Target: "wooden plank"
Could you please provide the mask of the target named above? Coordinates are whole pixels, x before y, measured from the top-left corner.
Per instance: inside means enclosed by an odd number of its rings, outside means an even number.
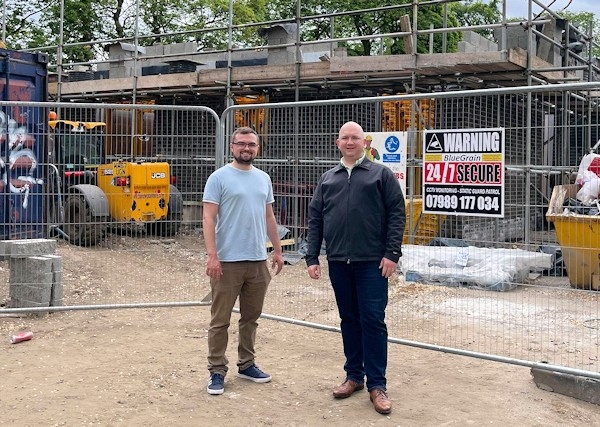
[[[399,20],[400,26],[402,32],[412,32],[410,18],[408,14],[401,16]],[[403,36],[403,39],[405,51],[406,54],[413,54],[414,52],[413,40],[412,36]]]
[[[237,67],[232,69],[232,79],[235,81],[250,82],[261,82],[269,83],[275,81],[295,80],[296,70],[295,64],[288,64],[284,65],[266,65],[246,67]],[[300,78],[324,78],[330,75],[330,67],[329,62],[321,62],[302,63],[300,69]]]
[[[137,78],[137,88],[141,90],[147,89],[162,88],[185,87],[190,87],[196,85],[198,73],[194,72],[186,73],[167,74],[143,76]]]
[[[508,61],[505,53],[496,51],[491,51],[487,52],[471,52],[445,53],[439,53],[423,55],[418,55],[415,69],[424,68],[455,67],[458,65],[463,65],[472,66],[474,63],[480,66],[485,63],[490,64],[496,64]]]
[[[122,90],[125,91],[132,89],[132,78],[114,78],[112,79],[90,80],[74,82],[63,82],[61,86],[61,94],[92,94],[96,92],[109,92]],[[56,93],[56,91],[52,91],[52,89],[57,87],[57,83],[49,84],[49,93]]]
[[[513,63],[518,64],[525,69],[527,68],[527,52],[520,48],[509,49],[509,61]],[[535,74],[535,68],[549,68],[553,67],[553,65],[536,56],[532,56],[532,70]],[[563,77],[563,72],[559,71],[553,72],[545,72],[537,73],[547,79],[553,80],[554,79],[559,79]],[[575,77],[575,73],[568,73],[568,76]]]
[[[281,246],[284,247],[291,246],[296,244],[296,239],[292,238],[288,239],[280,240]],[[273,244],[270,241],[266,243],[267,250],[273,248]]]
[[[86,94],[121,91],[131,91],[133,87],[133,79],[130,77],[118,78],[94,80],[88,80],[73,82],[64,82],[61,86],[61,94],[75,94],[79,93]],[[159,88],[188,87],[197,85],[197,73],[186,73],[155,75],[138,77],[137,84],[138,90],[154,89]],[[49,86],[49,93],[56,93],[57,87],[57,83],[51,83]]]
[[[371,72],[382,71],[404,71],[401,60],[403,57],[407,57],[410,65],[414,65],[414,60],[412,55],[388,55],[384,56],[356,57],[334,57],[330,59],[330,71],[333,73]]]

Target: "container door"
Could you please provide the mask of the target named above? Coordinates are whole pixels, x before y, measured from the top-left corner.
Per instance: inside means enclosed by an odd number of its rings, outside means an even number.
[[[0,171],[1,175],[0,194],[0,238],[5,239],[31,238],[44,237],[44,192],[46,171],[45,138],[46,119],[47,115],[44,108],[19,105],[12,106],[0,105]],[[47,56],[43,55],[0,49],[0,101],[42,102],[47,100]]]

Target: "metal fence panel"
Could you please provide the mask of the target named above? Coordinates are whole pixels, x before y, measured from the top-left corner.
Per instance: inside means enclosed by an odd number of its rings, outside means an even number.
[[[405,235],[405,254],[415,249],[408,243],[420,243],[420,253],[434,262],[444,250],[458,242],[503,253],[491,252],[491,263],[483,273],[486,283],[494,282],[494,275],[519,263],[519,254],[538,254],[550,263],[543,268],[519,269],[510,279],[493,286],[450,276],[438,281],[424,280],[427,284],[406,274],[391,282],[387,320],[390,336],[430,348],[442,348],[534,363],[542,361],[576,369],[597,372],[599,367],[598,330],[599,297],[597,292],[571,288],[561,257],[561,248],[552,224],[545,219],[554,186],[574,182],[581,155],[591,146],[589,136],[598,134],[598,120],[588,120],[596,115],[598,84],[576,86],[560,85],[549,88],[534,87],[322,101],[234,106],[225,111],[222,120],[226,130],[242,112],[264,117],[261,127],[262,150],[256,164],[271,175],[276,195],[275,208],[277,218],[302,249],[307,227],[307,207],[319,176],[340,161],[335,142],[340,126],[349,119],[362,124],[366,132],[405,131],[408,155],[407,186],[408,225]],[[443,215],[421,215],[422,195],[423,130],[428,129],[475,129],[480,128],[503,128],[505,132],[505,217],[501,218]],[[295,289],[273,288],[265,310],[272,314],[337,326],[338,319],[331,289],[318,283],[302,281]]]
[[[551,253],[556,262],[548,269],[515,275],[494,288],[459,280],[423,284],[403,274],[391,281],[387,320],[390,337],[415,345],[514,360],[548,363],[593,373],[599,371],[598,320],[600,311],[598,292],[571,287],[561,257],[567,249],[580,249],[557,241],[554,225],[544,219],[555,186],[573,183],[580,159],[597,131],[597,83],[504,89],[274,104],[240,105],[227,109],[220,120],[212,111],[204,108],[148,105],[55,104],[60,118],[105,122],[109,130],[105,148],[111,161],[131,157],[144,164],[167,160],[177,183],[185,210],[182,226],[176,235],[166,239],[135,233],[142,239],[151,239],[152,245],[137,244],[131,229],[116,228],[93,249],[66,245],[60,233],[52,235],[61,244],[61,253],[81,262],[79,277],[69,277],[71,285],[60,309],[116,308],[206,303],[207,280],[203,273],[204,251],[200,236],[200,208],[205,178],[222,162],[231,129],[241,125],[254,125],[259,131],[262,149],[255,164],[269,173],[274,184],[276,216],[296,244],[285,248],[301,251],[306,234],[308,207],[318,177],[340,159],[334,142],[340,126],[349,119],[361,123],[367,131],[405,131],[408,148],[406,194],[409,205],[405,252],[419,248],[433,260],[444,248],[429,245],[437,236],[436,243],[442,245],[461,241],[480,248],[512,250],[520,249],[530,254]],[[445,215],[421,215],[422,138],[424,129],[502,127],[506,133],[506,218],[485,218]],[[332,292],[327,281],[311,282],[299,267],[303,277],[297,277],[298,268],[284,269],[285,286],[273,286],[269,292],[264,312],[277,316],[334,327],[339,323]],[[77,283],[102,282],[102,277],[89,278],[85,260],[90,251],[103,253],[107,266],[117,265],[125,252],[141,265],[147,266],[148,279],[144,286],[128,286],[125,282],[118,292],[101,292],[102,287],[86,288]],[[42,204],[60,197],[50,172],[46,172]],[[496,258],[485,279],[504,267],[514,267],[519,259]],[[37,141],[46,141],[51,132],[39,122],[33,134]],[[56,233],[57,218],[48,215],[41,226]],[[173,257],[186,259],[184,271],[167,261]],[[166,263],[151,264],[157,253],[165,255]],[[58,172],[71,163],[57,162]],[[4,197],[25,197],[21,194],[5,193]],[[27,260],[20,270],[32,270]],[[10,155],[3,159],[10,168]]]
[[[0,299],[10,309],[45,306],[37,300],[43,297],[47,308],[46,295],[39,292],[38,281],[55,275],[54,283],[65,281],[64,298],[52,299],[50,309],[101,306],[105,307],[199,303],[208,290],[197,287],[198,268],[183,273],[170,259],[186,260],[195,267],[203,262],[204,252],[201,246],[201,202],[204,183],[217,164],[221,128],[219,117],[207,107],[112,104],[33,103],[2,102],[0,107],[6,120],[2,129],[2,156],[0,160],[3,176],[0,194],[0,210],[3,214],[0,255],[6,260],[5,274],[7,285],[0,288]],[[99,251],[106,269],[123,270],[120,290],[110,290],[105,278],[89,276],[100,266],[92,264]],[[57,270],[62,264],[38,268],[31,257],[56,257],[59,252],[69,259],[68,270]],[[148,278],[131,278],[122,260],[124,252],[133,256],[137,265],[146,266]],[[20,111],[35,111],[39,113],[23,115]],[[23,234],[25,229],[36,233]],[[144,286],[134,286],[139,280]]]

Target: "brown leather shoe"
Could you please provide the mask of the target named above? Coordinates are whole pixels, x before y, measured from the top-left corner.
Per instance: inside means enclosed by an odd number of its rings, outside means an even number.
[[[364,387],[364,383],[358,383],[351,380],[347,378],[343,383],[334,389],[333,394],[334,398],[348,398],[356,391],[362,390]]]
[[[383,414],[390,414],[392,407],[392,403],[388,396],[386,391],[382,389],[374,389],[369,392],[370,396],[370,399],[373,403],[375,409],[378,413]]]

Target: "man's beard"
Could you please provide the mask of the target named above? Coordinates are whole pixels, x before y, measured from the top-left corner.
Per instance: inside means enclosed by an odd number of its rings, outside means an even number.
[[[234,156],[234,158],[238,164],[247,165],[251,165],[254,159],[250,154],[249,160],[242,157],[242,155],[238,155],[240,156]]]

